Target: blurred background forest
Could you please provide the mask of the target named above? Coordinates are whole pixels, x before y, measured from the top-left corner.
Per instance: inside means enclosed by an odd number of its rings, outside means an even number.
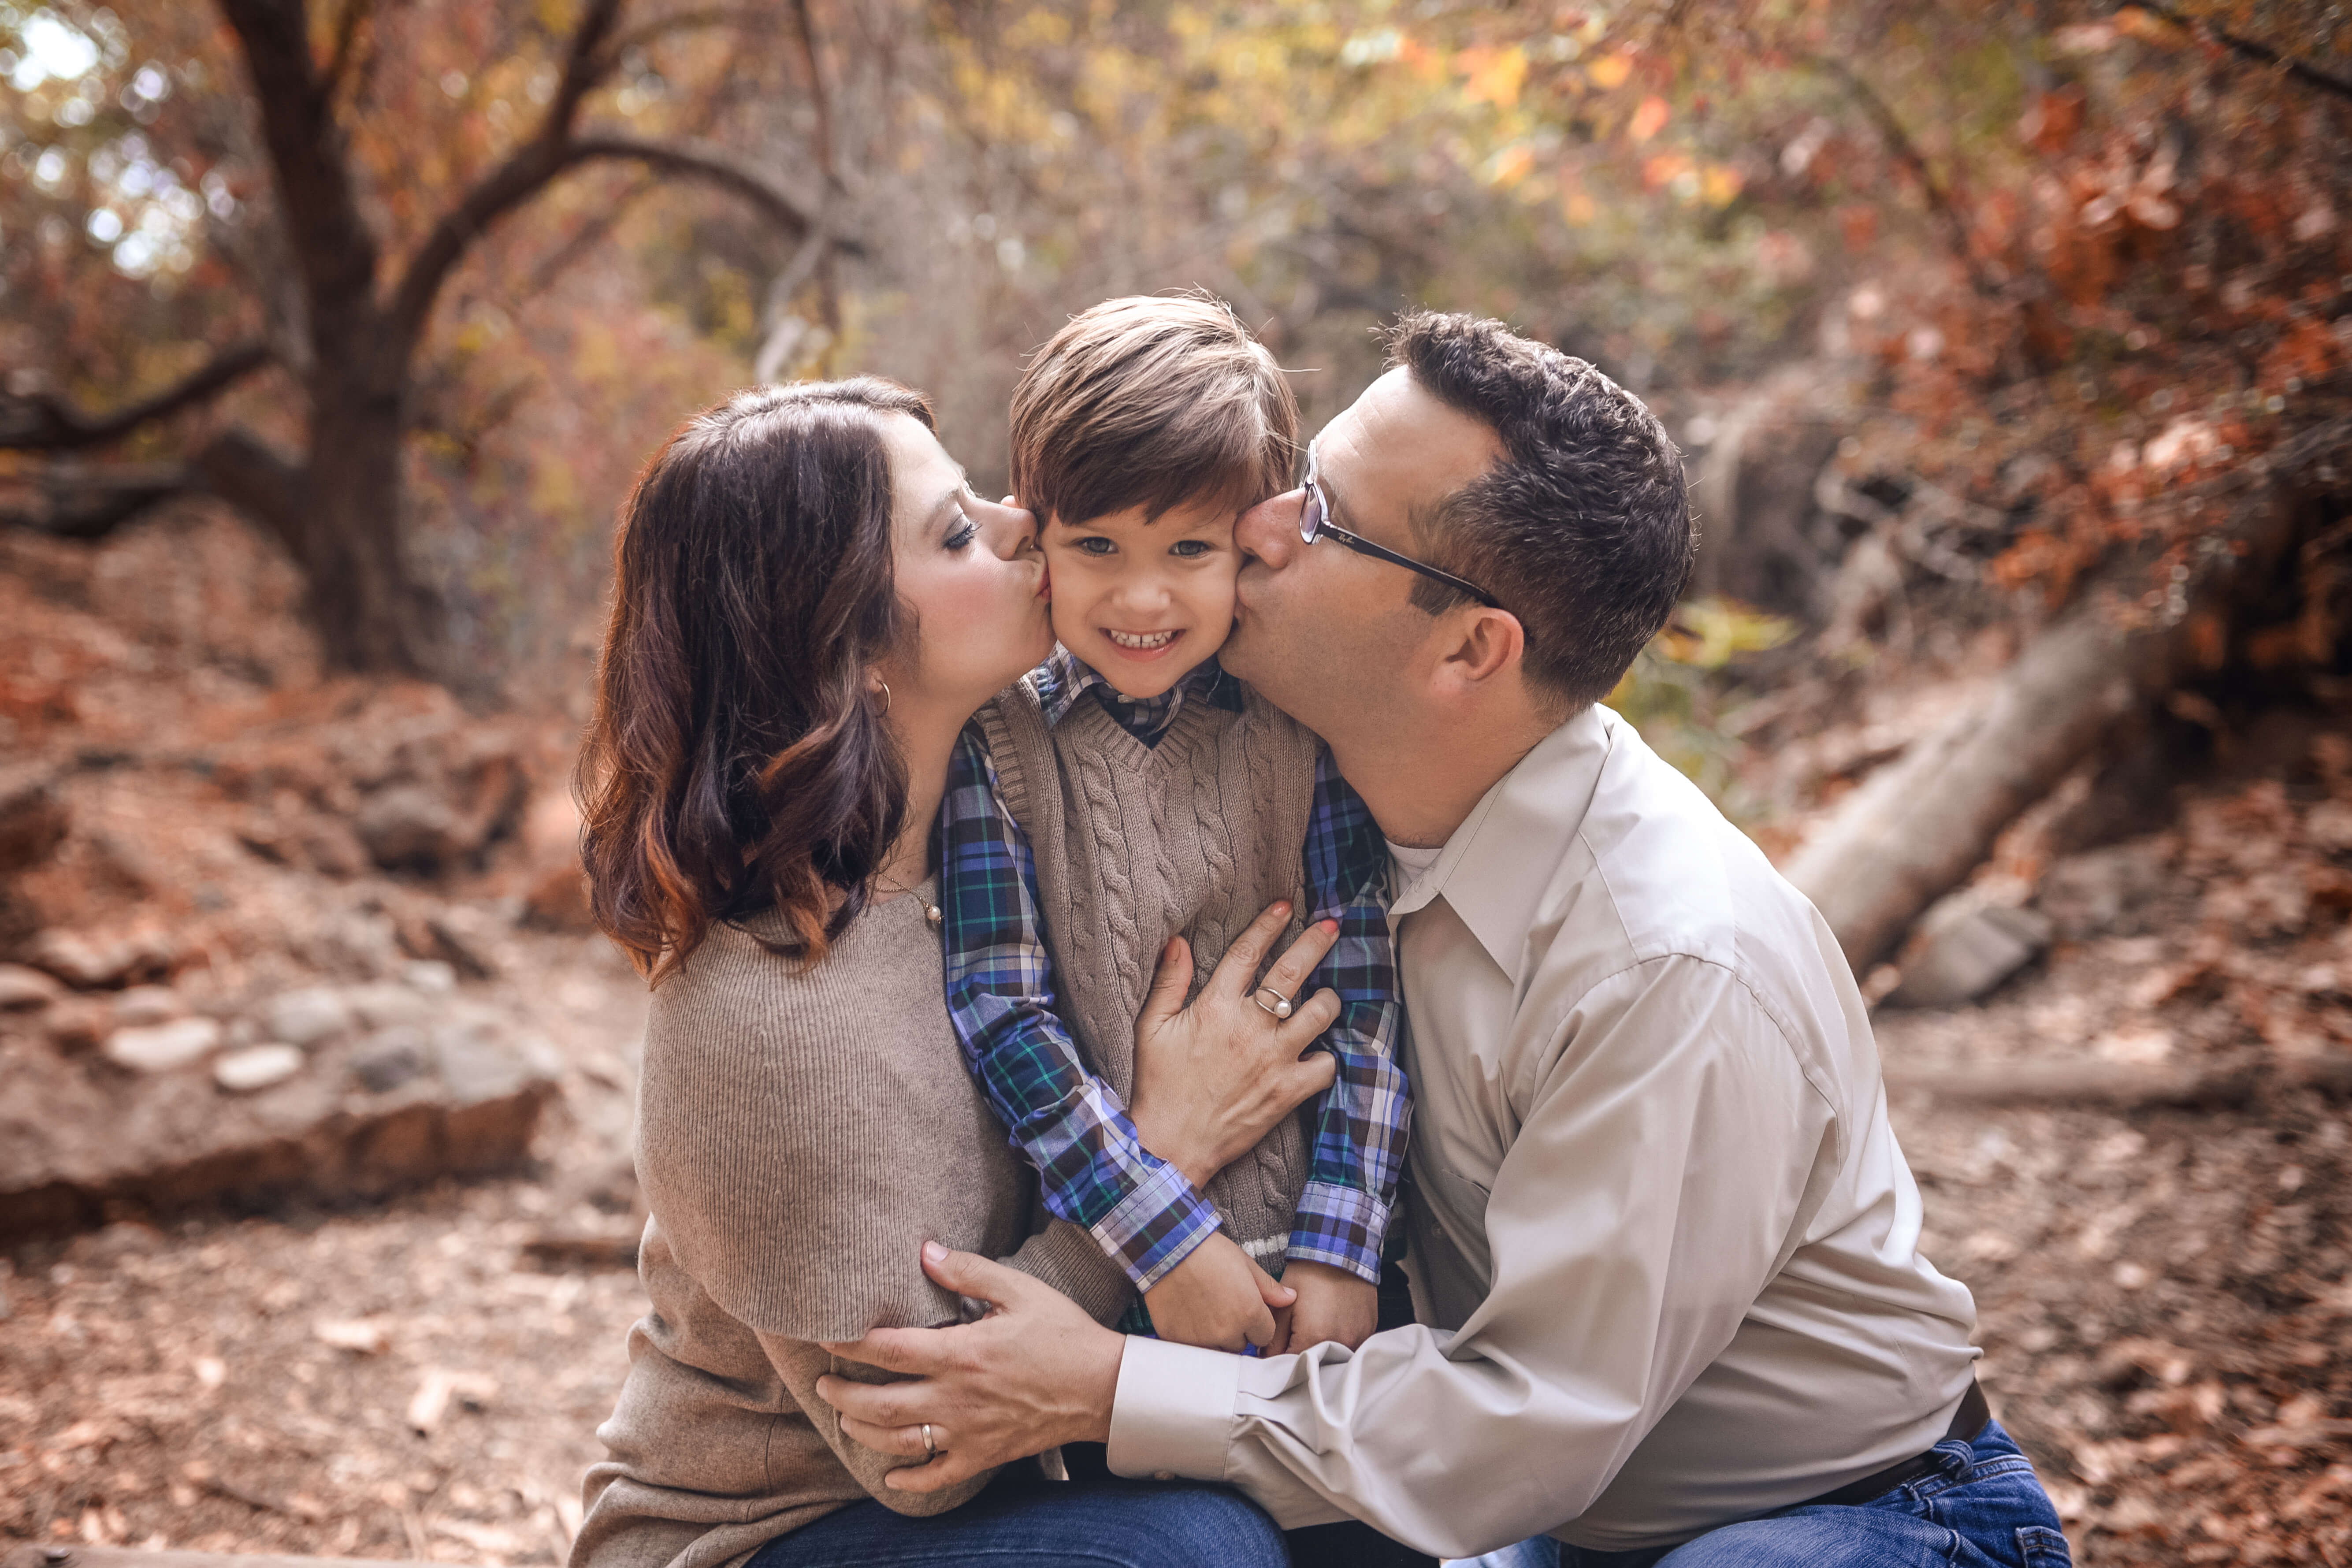
[[[1228,298],[1294,372],[1311,431],[1378,373],[1374,329],[1407,303],[1489,313],[1597,363],[1657,408],[1685,449],[1706,542],[1690,601],[1614,699],[1828,913],[1878,1011],[1897,1121],[1927,1194],[1930,1254],[1978,1291],[1994,1404],[2044,1468],[2084,1563],[2352,1561],[2352,18],[2321,0],[1635,0],[1590,5],[931,3],[910,0],[0,0],[0,1537],[523,1563],[562,1554],[636,1304],[627,1133],[639,990],[583,924],[565,775],[595,649],[614,510],[641,462],[684,415],[753,381],[879,371],[927,390],[977,485],[1002,486],[1005,405],[1024,357],[1070,313],[1111,294],[1199,286]]]

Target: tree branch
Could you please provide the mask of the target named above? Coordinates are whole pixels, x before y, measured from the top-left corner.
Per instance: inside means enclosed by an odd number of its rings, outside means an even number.
[[[1983,269],[1973,250],[1969,227],[1953,197],[1887,103],[1870,85],[1840,60],[1816,56],[1810,63],[1843,85],[1869,117],[1894,155],[1920,183],[1933,216],[1944,232],[1948,247],[1964,268],[1976,293],[1987,299],[1998,299],[2000,288]]]
[[[612,47],[615,57],[632,48],[640,48],[672,34],[714,26],[746,26],[768,19],[748,7],[718,7],[679,13],[652,20],[616,37]]]
[[[322,78],[324,93],[331,99],[338,92],[356,56],[358,37],[373,8],[373,0],[346,0],[337,18],[334,45]]]
[[[64,451],[99,445],[118,438],[139,426],[212,397],[271,362],[272,356],[267,342],[250,342],[228,349],[178,383],[147,397],[100,416],[84,414],[61,399],[47,394],[19,395],[0,392],[0,449]]]
[[[301,559],[297,535],[302,516],[303,469],[242,428],[233,427],[215,437],[187,461],[89,466],[69,459],[54,462],[38,475],[10,487],[34,491],[37,501],[30,508],[0,508],[0,524],[85,542],[102,538],[154,505],[175,496],[209,494],[246,514]]]
[[[741,199],[781,229],[798,237],[822,226],[823,199],[785,187],[766,171],[719,146],[705,142],[651,140],[620,132],[596,132],[576,137],[566,149],[566,165],[594,161],[629,162],[712,185]],[[851,255],[864,255],[862,244],[846,237],[835,237],[834,245]]]
[[[6,488],[30,489],[36,498],[31,507],[0,506],[0,524],[86,542],[102,538],[156,503],[200,487],[194,469],[182,463],[131,464],[89,470],[68,460],[52,465],[36,479],[14,483]]]
[[[568,44],[558,85],[536,132],[473,187],[433,227],[403,274],[390,308],[388,323],[395,351],[405,355],[420,339],[442,286],[466,251],[497,220],[530,199],[570,164],[566,153],[581,104],[611,68],[613,54],[608,48],[624,0],[592,0]]]
[[[2352,80],[2338,77],[2261,41],[2234,35],[2160,0],[2135,0],[2137,6],[2194,36],[2203,35],[2241,56],[2271,68],[2310,87],[2352,100]]]

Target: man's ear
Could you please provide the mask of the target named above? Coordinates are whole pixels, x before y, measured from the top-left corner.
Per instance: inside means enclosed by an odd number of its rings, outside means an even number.
[[[1506,610],[1480,607],[1460,624],[1453,645],[1442,655],[1436,674],[1441,688],[1450,688],[1452,695],[1466,695],[1517,669],[1524,655],[1525,633],[1517,618]]]

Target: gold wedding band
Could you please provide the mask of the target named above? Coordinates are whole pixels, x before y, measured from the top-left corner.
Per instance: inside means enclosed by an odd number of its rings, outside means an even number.
[[[931,1423],[924,1423],[920,1427],[926,1453],[926,1462],[935,1458],[939,1452],[934,1437]]]
[[[1286,1020],[1292,1016],[1295,1006],[1289,998],[1282,996],[1270,986],[1262,985],[1253,993],[1252,999],[1261,1009],[1279,1020]],[[1270,995],[1276,998],[1274,1005],[1269,1005],[1265,998]]]

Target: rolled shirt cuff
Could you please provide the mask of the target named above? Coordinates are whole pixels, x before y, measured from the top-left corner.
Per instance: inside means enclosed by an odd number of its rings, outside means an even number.
[[[1224,1352],[1153,1339],[1130,1337],[1126,1342],[1114,1397],[1107,1458],[1112,1472],[1129,1478],[1224,1479],[1243,1359]]]
[[[1375,1285],[1380,1281],[1381,1255],[1391,1215],[1390,1207],[1368,1192],[1326,1181],[1309,1181],[1301,1196],[1286,1255],[1289,1259],[1329,1264]]]
[[[1088,1228],[1099,1247],[1126,1272],[1138,1291],[1147,1291],[1219,1229],[1219,1215],[1174,1166],[1156,1162],[1142,1174],[1128,1195],[1110,1212]]]

